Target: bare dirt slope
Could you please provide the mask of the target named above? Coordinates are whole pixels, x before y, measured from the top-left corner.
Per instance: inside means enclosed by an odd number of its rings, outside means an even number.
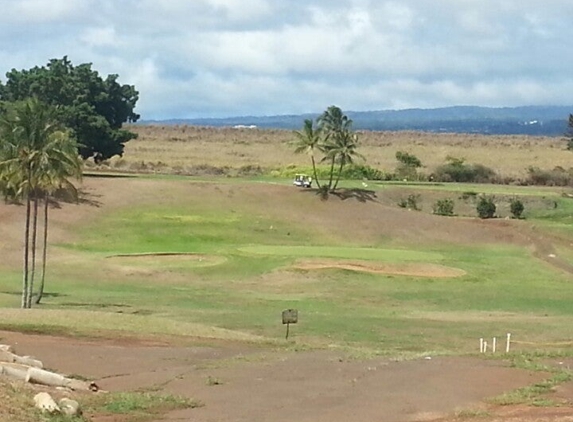
[[[453,417],[458,410],[485,408],[483,400],[509,390],[539,381],[545,374],[509,368],[504,362],[469,358],[428,358],[411,361],[395,362],[381,358],[367,361],[349,360],[341,352],[273,352],[230,343],[220,343],[209,346],[170,346],[159,343],[124,341],[92,341],[0,332],[1,341],[13,344],[20,353],[41,357],[46,366],[70,374],[81,374],[94,379],[102,388],[113,391],[142,388],[152,388],[197,399],[203,403],[204,407],[174,412],[163,417],[162,421],[234,422],[283,421],[321,422],[374,421],[428,421]],[[521,409],[522,413],[532,412],[528,409]]]

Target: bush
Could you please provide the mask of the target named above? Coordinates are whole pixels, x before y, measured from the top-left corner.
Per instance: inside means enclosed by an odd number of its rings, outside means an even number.
[[[401,199],[398,203],[399,208],[400,207],[418,211],[422,210],[418,203],[420,199],[421,198],[419,194],[411,194],[405,199]]]
[[[422,166],[422,164],[418,157],[414,155],[407,152],[399,151],[397,151],[395,156],[398,161],[405,166],[412,168],[418,168]]]
[[[477,197],[477,192],[473,191],[464,191],[460,197],[460,199],[461,199],[465,201],[472,200],[472,201],[476,199]]]
[[[367,165],[359,164],[352,164],[345,167],[342,172],[341,177],[343,179],[348,179],[361,180],[363,179],[375,181],[383,181],[392,179],[392,175],[386,173],[380,170]]]
[[[441,199],[436,202],[433,207],[433,213],[437,215],[448,216],[453,216],[454,214],[454,201],[451,199]]]
[[[513,218],[520,219],[525,208],[523,202],[518,199],[514,199],[516,198],[510,200],[510,211],[513,217]]]
[[[395,156],[399,163],[399,164],[396,168],[396,173],[397,177],[401,180],[405,179],[408,180],[417,180],[420,178],[416,170],[422,166],[421,161],[417,157],[412,154],[402,151],[398,151]]]
[[[341,179],[354,180],[364,180],[383,181],[392,180],[393,175],[374,168],[367,165],[353,164],[344,167],[341,175]],[[271,170],[268,172],[274,177],[291,178],[300,173],[313,176],[313,169],[309,166],[303,166],[289,165],[285,167],[278,167]],[[328,179],[330,175],[330,166],[320,165],[316,167],[317,176],[320,182]],[[335,170],[335,178],[336,176],[336,168]]]
[[[531,185],[554,186],[573,186],[573,169],[566,170],[563,168],[558,166],[551,170],[543,170],[537,167],[531,167],[527,168],[528,176],[525,183]]]
[[[445,165],[438,166],[433,176],[435,181],[442,182],[476,183],[490,183],[496,180],[497,176],[494,170],[481,164],[476,164],[470,165],[465,163],[465,160],[460,158],[448,157],[448,161]]]
[[[495,217],[496,206],[492,198],[488,197],[482,196],[479,200],[476,208],[479,218],[486,219]]]

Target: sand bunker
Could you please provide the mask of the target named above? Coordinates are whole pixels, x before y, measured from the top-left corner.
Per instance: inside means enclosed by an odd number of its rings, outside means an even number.
[[[207,266],[220,264],[226,261],[226,258],[221,256],[192,253],[179,253],[163,252],[161,253],[146,253],[124,254],[120,254],[109,256],[106,258],[117,260],[142,263],[151,265],[165,263],[163,264],[182,262],[192,262],[198,266]]]
[[[430,263],[383,263],[372,261],[348,260],[316,259],[305,259],[296,262],[293,268],[305,270],[338,269],[390,275],[401,275],[421,277],[437,277],[442,278],[463,276],[467,273],[461,269]]]

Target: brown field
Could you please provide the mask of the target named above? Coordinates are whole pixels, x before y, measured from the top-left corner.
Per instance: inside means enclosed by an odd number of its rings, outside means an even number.
[[[126,144],[124,159],[111,161],[113,167],[139,170],[148,169],[159,171],[169,168],[188,173],[198,173],[200,166],[227,167],[259,166],[263,168],[283,168],[290,165],[309,166],[308,157],[294,154],[290,143],[295,139],[291,130],[213,128],[186,126],[158,126],[132,126],[140,137]],[[404,151],[412,153],[419,157],[424,165],[423,173],[431,173],[436,166],[443,164],[448,156],[465,158],[468,163],[485,165],[492,168],[501,176],[519,177],[525,175],[527,167],[534,166],[544,169],[552,169],[557,166],[569,169],[573,160],[573,154],[566,150],[564,140],[560,138],[516,136],[495,136],[456,134],[436,134],[417,132],[379,132],[361,131],[359,135],[361,153],[366,157],[368,165],[389,172],[394,170],[397,163],[395,157],[396,151]]]
[[[0,332],[0,342],[14,345],[18,353],[36,356],[50,368],[69,374],[80,374],[94,380],[105,390],[118,391],[141,389],[177,394],[200,400],[205,406],[156,417],[156,421],[259,421],[344,422],[348,421],[453,422],[462,420],[505,421],[572,421],[573,382],[564,383],[546,396],[560,407],[497,406],[486,399],[546,379],[545,373],[510,367],[506,361],[482,359],[474,356],[456,357],[425,356],[416,360],[396,361],[385,358],[357,359],[337,350],[292,351],[260,345],[254,336],[245,338],[224,329],[203,337],[200,324],[181,324],[182,329],[192,332],[169,332],[164,335],[135,335],[97,340]],[[152,178],[86,178],[83,185],[84,203],[64,205],[52,211],[51,235],[53,243],[76,241],[74,229],[97,214],[138,204],[172,204],[181,196],[259,212],[291,219],[310,218],[317,231],[328,233],[334,239],[351,239],[363,244],[386,236],[409,243],[492,244],[517,245],[531,249],[532,255],[571,274],[573,270],[569,264],[547,256],[553,253],[553,239],[543,238],[525,223],[502,220],[484,222],[468,218],[446,219],[425,213],[415,213],[395,207],[402,192],[390,188],[362,203],[358,198],[333,197],[327,201],[318,201],[314,194],[275,184],[228,184],[220,182],[194,183],[192,179],[179,183]],[[308,166],[308,157],[294,155],[289,144],[293,137],[291,131],[218,129],[181,126],[135,126],[140,138],[127,143],[124,158],[111,160],[110,166],[117,169],[194,172],[197,166],[239,168],[243,166],[285,167],[291,164]],[[428,172],[451,155],[489,166],[504,175],[521,176],[529,165],[548,169],[558,165],[568,168],[573,157],[557,138],[504,137],[362,132],[362,152],[368,159],[367,164],[390,172],[396,166],[395,151],[411,151],[423,161]],[[301,260],[297,264],[311,271],[333,267],[372,272],[455,278],[464,272],[446,266],[376,265],[357,260]],[[20,259],[20,251],[12,246],[21,239],[22,207],[0,204],[0,265],[13,268]],[[148,276],[159,282],[187,282],[172,276],[134,266],[139,260],[178,261],[183,256],[106,256],[105,267],[126,275]],[[91,312],[77,313],[78,323],[97,327],[112,323],[129,325],[131,316],[116,312],[110,320],[90,322]],[[128,422],[127,415],[86,415],[95,422]],[[218,257],[197,254],[185,257],[206,265],[218,262]],[[9,407],[0,403],[0,421],[28,421],[14,418]],[[55,248],[50,259],[72,261],[75,255]],[[3,309],[2,319],[12,321],[22,317],[17,309]],[[254,282],[285,287],[272,274]],[[30,323],[44,318],[41,307],[27,313]],[[545,363],[550,366],[573,364],[553,357]],[[432,313],[431,318],[457,318],[457,315]],[[0,383],[0,402],[4,394]],[[346,224],[352,216],[354,224]],[[379,224],[382,214],[385,224]]]
[[[102,388],[112,391],[146,389],[191,397],[202,402],[204,407],[179,411],[152,419],[159,421],[261,421],[343,422],[352,421],[452,422],[476,418],[489,422],[504,421],[571,421],[569,404],[573,401],[573,382],[563,384],[547,397],[564,407],[496,406],[486,399],[546,378],[545,373],[509,367],[507,362],[470,357],[433,357],[404,361],[381,358],[356,359],[334,350],[296,352],[257,345],[256,340],[220,335],[217,340],[172,333],[168,336],[117,337],[109,340],[95,340],[0,332],[1,342],[13,344],[19,353],[38,357],[49,367],[68,374],[80,374],[96,381]],[[413,213],[396,207],[391,192],[364,203],[355,199],[319,201],[314,196],[288,186],[269,184],[179,183],[163,180],[131,178],[86,178],[82,187],[88,201],[79,205],[66,204],[52,211],[52,233],[56,242],[74,238],[74,226],[98,213],[139,203],[169,203],[179,195],[220,201],[222,207],[231,202],[236,206],[256,206],[271,214],[277,213],[297,220],[311,203],[316,210],[316,225],[340,238],[357,237],[363,241],[380,236],[413,237],[419,242],[445,241],[462,244],[476,242],[525,245],[534,249],[540,246],[529,229],[516,230],[517,222],[500,220],[487,223],[469,219],[445,219],[423,213]],[[0,204],[1,255],[17,262],[19,253],[11,247],[21,236],[22,208]],[[303,261],[299,265],[316,268],[343,265],[359,270],[389,272],[433,272],[433,276],[459,276],[457,269],[444,267],[369,266],[359,261]],[[130,261],[146,259],[177,260],[183,257],[174,255],[151,256],[133,255],[105,258],[114,266],[128,272]],[[131,420],[121,415],[86,415],[94,422],[126,422]],[[0,405],[0,421],[16,420]],[[30,321],[42,317],[42,308],[27,312]],[[129,316],[117,313],[115,323],[127,324]],[[2,318],[14,318],[18,310],[6,309]],[[357,223],[351,226],[344,224],[351,216],[356,217]],[[560,359],[549,359],[548,365],[561,365]],[[377,225],[382,212],[388,225]],[[163,280],[165,275],[153,273],[154,280]],[[194,255],[190,259],[213,259],[207,256]],[[56,256],[52,259],[69,259],[68,255]],[[407,220],[409,231],[403,230]]]

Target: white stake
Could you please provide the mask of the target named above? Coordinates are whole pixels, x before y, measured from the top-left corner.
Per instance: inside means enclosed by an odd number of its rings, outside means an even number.
[[[511,333],[507,333],[506,349],[506,353],[509,353],[510,349],[510,343],[511,337]]]
[[[484,341],[484,353],[487,353],[487,341]]]
[[[496,337],[493,337],[492,350],[493,353],[497,352],[496,351],[496,344],[497,342]]]
[[[480,353],[484,353],[484,349],[483,347],[484,343],[484,339],[482,338],[480,338]]]

